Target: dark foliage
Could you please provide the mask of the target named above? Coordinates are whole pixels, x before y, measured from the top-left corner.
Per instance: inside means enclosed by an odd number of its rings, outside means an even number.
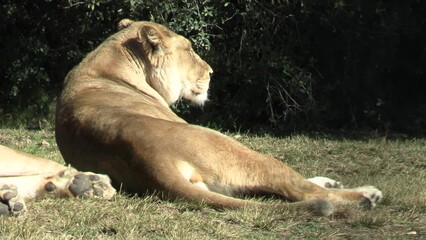
[[[32,117],[48,115],[52,110],[49,106],[53,101],[67,72],[110,34],[114,32],[118,21],[123,18],[155,21],[167,25],[173,30],[191,38],[198,51],[211,65],[215,71],[212,83],[211,101],[202,112],[181,104],[175,109],[191,120],[197,118],[201,123],[228,128],[252,128],[258,126],[273,126],[280,129],[345,128],[357,129],[370,128],[385,131],[394,130],[412,133],[426,133],[426,81],[424,73],[426,64],[425,2],[421,0],[392,1],[357,1],[335,0],[331,1],[275,0],[258,1],[218,0],[143,1],[139,0],[113,1],[98,0],[80,1],[71,0],[17,1],[5,0],[0,7],[0,73],[0,109],[3,113],[3,118],[11,112],[30,112]]]

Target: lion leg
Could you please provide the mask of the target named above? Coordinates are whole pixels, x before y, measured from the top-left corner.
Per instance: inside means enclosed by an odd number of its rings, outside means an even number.
[[[88,172],[80,172],[71,168],[52,175],[36,175],[26,176],[4,177],[0,177],[0,215],[10,215],[17,216],[27,211],[24,200],[29,199],[37,198],[78,197],[84,198],[93,197],[111,199],[116,193],[115,189],[111,186],[109,177],[105,175]]]
[[[197,171],[187,175],[187,179],[182,178],[181,175],[180,169],[173,169],[178,171],[173,171],[162,169],[155,169],[162,177],[156,179],[158,189],[162,189],[167,190],[162,192],[162,196],[168,199],[178,199],[182,198],[187,200],[191,200],[195,202],[201,202],[216,208],[221,208],[234,209],[248,207],[270,208],[273,207],[279,210],[302,210],[307,211],[314,215],[321,216],[329,216],[333,211],[333,206],[328,200],[322,199],[311,199],[304,201],[289,203],[283,203],[275,206],[268,203],[239,199],[209,190],[207,185],[203,181],[201,176]],[[175,183],[171,189],[170,182]]]
[[[0,215],[15,215],[13,216],[19,215],[24,212],[26,211],[26,208],[23,198],[20,197],[18,193],[17,188],[15,185],[9,184],[4,184],[0,183]]]
[[[106,199],[110,199],[115,195],[116,191],[111,185],[111,181],[108,176],[101,174],[95,174],[91,172],[80,172],[72,168],[67,168],[69,169],[60,172],[54,175],[44,176],[38,180],[37,186],[32,187],[37,189],[33,198],[41,198],[76,197],[87,198],[94,197]]]
[[[110,199],[115,195],[116,191],[111,185],[109,177],[102,174],[96,174],[89,172],[81,172],[69,167],[68,168],[58,163],[31,155],[0,145],[0,184],[0,199],[3,204],[0,211],[6,213],[6,205],[10,213],[15,215],[26,210],[23,199],[41,198],[48,197],[80,197],[84,198],[91,197],[97,197],[106,199]],[[23,210],[18,209],[23,205]]]
[[[316,199],[321,199],[337,203],[359,203],[368,207],[374,207],[376,203],[381,201],[382,197],[382,193],[377,189],[373,187],[365,187],[350,189],[342,189],[328,188],[329,186],[339,187],[339,183],[328,178],[321,177],[308,180],[288,166],[281,162],[271,157],[248,151],[238,156],[245,160],[243,162],[236,158],[230,165],[228,159],[216,158],[213,165],[209,162],[209,167],[198,165],[199,161],[177,161],[176,165],[181,177],[201,189],[207,190],[229,196],[269,194],[278,195],[293,202],[299,202],[312,201]],[[216,168],[217,165],[227,167]]]
[[[329,189],[330,193],[329,194],[329,200],[345,203],[350,203],[357,202],[366,209],[370,209],[375,207],[377,203],[380,203],[383,199],[383,195],[380,190],[373,186],[364,186],[350,189]]]
[[[79,197],[84,198],[95,197],[107,199],[111,199],[115,195],[116,191],[111,185],[109,176],[101,174],[96,174],[89,172],[80,172],[72,168],[68,168],[55,174],[44,175],[44,174],[27,176],[5,177],[0,178],[0,182],[5,182],[8,184],[0,184],[0,199],[4,202],[14,202],[15,197],[19,197],[18,199],[48,198],[69,197]]]
[[[111,182],[110,178],[106,175],[101,174],[97,174],[90,172],[80,172],[72,168],[70,168],[64,171],[63,171],[56,175],[45,178],[42,184],[44,190],[39,194],[49,197],[78,197],[85,198],[94,197],[106,199],[110,199],[116,194],[116,190],[111,186]]]
[[[258,153],[247,148],[230,138],[208,131],[203,132],[207,139],[196,143],[200,149],[204,149],[203,156],[211,161],[203,161],[204,165],[199,164],[200,159],[188,159],[188,161],[201,176],[204,182],[210,190],[228,195],[233,195],[238,196],[239,193],[255,194],[256,195],[264,193],[282,196],[285,199],[295,202],[316,199],[323,199],[338,203],[360,203],[366,206],[374,207],[376,203],[381,201],[383,195],[380,190],[371,186],[349,189],[338,189],[343,186],[338,182],[329,178],[321,177],[314,178],[309,180],[282,162],[272,157]],[[218,155],[217,152],[232,152],[232,154],[226,155]],[[208,146],[216,146],[212,151],[207,152]],[[182,176],[188,170],[184,168],[181,168]],[[220,144],[216,141],[220,136]],[[196,136],[202,136],[201,132]]]
[[[383,199],[383,195],[381,191],[372,186],[366,186],[349,189],[344,189],[341,183],[329,178],[323,177],[317,177],[309,179],[305,179],[291,170],[289,167],[285,166],[286,170],[286,176],[291,176],[292,182],[284,181],[282,188],[286,195],[292,200],[296,201],[312,199],[326,199],[338,203],[350,204],[353,203],[358,203],[364,207],[368,208],[372,208]]]
[[[286,199],[294,202],[311,200],[316,199],[324,199],[332,202],[345,204],[358,203],[369,208],[373,207],[382,200],[383,196],[381,191],[374,187],[370,186],[349,189],[329,188],[332,187],[340,187],[341,183],[331,179],[323,177],[319,177],[311,179],[307,179],[280,161],[265,155],[260,155],[256,153],[248,153],[244,156],[245,162],[241,161],[242,165],[236,164],[234,169],[221,169],[222,183],[231,183],[230,185],[234,186],[236,190],[249,193],[251,192],[256,193],[261,192],[279,195]],[[207,182],[207,187],[220,185],[220,184]],[[203,176],[204,179],[213,178],[210,176]],[[239,171],[239,176],[237,179],[235,173]],[[240,170],[245,170],[243,174]],[[224,171],[229,171],[225,175]]]
[[[40,198],[76,197],[86,198],[93,197],[108,199],[113,197],[116,193],[115,189],[111,186],[109,177],[105,175],[88,172],[80,172],[72,168],[69,168],[52,175],[42,175],[24,176],[12,177],[6,178],[7,182],[16,186],[18,194],[25,199]]]
[[[29,175],[48,174],[53,174],[66,169],[66,167],[56,162],[46,159],[38,157],[0,145],[0,177],[19,176]]]
[[[351,189],[344,189],[342,184],[335,180],[325,177],[315,177],[306,180],[325,189],[328,191],[327,198],[328,199],[335,202],[339,202],[348,203],[357,202],[364,207],[369,209],[375,207],[377,203],[381,202],[383,198],[382,192],[376,188],[372,186],[367,186],[359,187]]]
[[[36,175],[26,176],[4,177],[0,177],[0,215],[19,215],[27,210],[24,201],[26,199],[42,198],[75,197],[87,198],[91,197],[107,199],[111,199],[116,193],[115,189],[111,186],[109,177],[105,175],[88,172],[79,172],[74,169],[70,168],[53,175]]]

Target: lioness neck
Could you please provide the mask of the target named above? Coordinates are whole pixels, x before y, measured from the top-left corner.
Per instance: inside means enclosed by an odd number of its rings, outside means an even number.
[[[141,59],[140,54],[144,54],[135,46],[135,41],[128,41],[128,39],[135,39],[135,37],[127,36],[125,31],[116,34],[110,37],[109,41],[106,41],[93,51],[72,71],[75,72],[79,72],[79,78],[68,82],[73,82],[73,85],[79,85],[78,89],[84,90],[84,88],[90,87],[94,82],[103,81],[106,79],[122,84],[130,85],[148,97],[156,99],[162,106],[169,108],[169,106],[161,95],[147,83],[145,67]],[[72,78],[73,73],[68,75],[67,78]]]

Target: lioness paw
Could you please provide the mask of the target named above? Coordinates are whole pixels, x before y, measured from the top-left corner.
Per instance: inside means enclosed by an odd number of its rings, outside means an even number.
[[[326,188],[336,188],[341,189],[343,188],[343,184],[341,182],[325,177],[318,176],[318,177],[309,178],[308,180],[313,183],[321,187]]]
[[[25,212],[26,208],[25,204],[23,200],[19,195],[17,189],[15,185],[7,184],[0,184],[0,215],[11,215],[16,216],[21,214]]]
[[[109,177],[105,175],[88,172],[79,172],[76,170],[71,168],[52,178],[45,184],[44,188],[47,194],[53,197],[57,196],[61,196],[78,197],[85,198],[96,197],[106,199],[110,199],[116,194],[116,190],[111,186],[110,179]]]
[[[382,192],[378,189],[372,186],[365,186],[353,189],[362,194],[364,198],[362,199],[360,203],[363,207],[367,209],[371,209],[375,207],[377,203],[381,202],[383,198],[383,196]]]
[[[109,177],[104,175],[91,173],[80,172],[74,176],[69,183],[68,189],[74,196],[79,197],[85,198],[92,197],[98,197],[106,199],[111,199],[116,193],[115,189],[111,186]]]

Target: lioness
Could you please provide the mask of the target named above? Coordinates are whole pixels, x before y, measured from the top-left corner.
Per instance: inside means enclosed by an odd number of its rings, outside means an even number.
[[[121,186],[125,191],[141,194],[152,193],[168,199],[184,199],[205,203],[218,208],[235,208],[249,206],[268,206],[266,202],[252,201],[236,198],[237,196],[270,194],[279,196],[294,203],[284,203],[280,206],[285,209],[294,208],[306,209],[317,215],[329,215],[333,211],[332,202],[341,203],[362,202],[373,206],[382,199],[382,192],[371,186],[349,189],[326,188],[338,184],[335,180],[321,177],[308,180],[280,161],[256,152],[244,146],[235,140],[220,133],[206,128],[189,124],[175,114],[168,106],[182,98],[186,99],[197,105],[202,105],[207,100],[210,77],[213,71],[210,66],[195,53],[189,40],[156,23],[148,22],[135,22],[124,18],[119,24],[120,31],[107,39],[67,75],[62,93],[58,101],[56,117],[56,140],[65,161],[80,170],[97,172],[109,175],[116,186]]]

